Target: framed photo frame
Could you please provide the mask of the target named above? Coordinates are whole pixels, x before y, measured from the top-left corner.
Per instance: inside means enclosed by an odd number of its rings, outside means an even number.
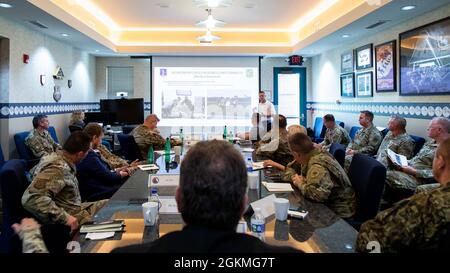
[[[342,54],[341,55],[341,74],[350,73],[354,71],[354,54],[353,50],[351,51],[345,52]]]
[[[365,72],[359,73],[356,75],[356,89],[357,97],[372,97],[373,95],[373,73],[374,72],[370,71],[369,72]]]
[[[355,90],[354,77],[354,73],[348,73],[340,76],[340,80],[341,94],[342,97],[355,97]]]
[[[434,95],[441,95],[450,94],[450,73],[448,73],[450,64],[450,45],[450,16],[443,19],[399,34],[399,52],[400,56],[399,75],[399,93],[403,96]]]
[[[360,47],[355,50],[356,60],[356,70],[359,70],[373,67],[373,44],[370,44]]]
[[[375,73],[376,84],[375,84],[377,92],[396,92],[396,39],[388,42],[375,46]]]

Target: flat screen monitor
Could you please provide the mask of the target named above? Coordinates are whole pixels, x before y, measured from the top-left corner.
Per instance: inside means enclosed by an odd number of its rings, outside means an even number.
[[[139,124],[143,123],[144,119],[144,102],[142,98],[136,99],[128,99],[122,98],[124,99],[112,99],[100,100],[100,106],[101,112],[115,113],[116,117],[115,122],[121,124]]]

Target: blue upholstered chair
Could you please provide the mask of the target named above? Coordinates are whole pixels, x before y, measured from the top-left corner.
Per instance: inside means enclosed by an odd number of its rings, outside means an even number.
[[[122,150],[122,154],[125,158],[126,160],[133,161],[137,159],[142,160],[143,160],[142,156],[133,136],[132,135],[122,134],[118,134],[117,136]]]
[[[336,120],[335,123],[339,126],[343,128],[345,128],[345,123],[341,121]]]
[[[3,219],[2,231],[0,235],[0,253],[22,253],[22,244],[18,236],[14,232],[10,225],[16,223],[20,223],[21,219],[28,217],[33,217],[29,212],[24,209],[21,203],[22,196],[24,192],[29,185],[29,182],[26,176],[26,172],[27,164],[25,160],[12,159],[6,162],[4,166],[0,171],[0,186],[2,197]],[[71,240],[70,235],[70,229],[67,225],[53,224],[41,225],[41,232],[45,243],[49,252],[56,253],[62,253],[66,252],[67,243]]]
[[[420,151],[423,146],[425,142],[425,139],[421,137],[412,135],[409,136],[414,140],[415,144],[414,152],[413,156],[414,156]]]
[[[350,138],[353,140],[358,130],[362,128],[361,126],[355,126],[351,127],[349,134]]]
[[[22,159],[29,161],[37,159],[34,156],[31,151],[25,143],[25,140],[29,133],[28,131],[24,131],[26,132],[21,132],[17,133],[14,135],[14,139],[17,151],[19,155],[19,158]]]
[[[56,143],[60,143],[59,142],[56,132],[55,128],[52,126],[51,125],[48,129],[48,131],[50,135]]]
[[[2,167],[5,163],[3,152],[1,146],[0,147],[0,169],[1,171]]]
[[[344,167],[345,155],[346,147],[343,145],[339,143],[335,143],[331,144],[329,151],[334,157],[341,166]]]
[[[347,220],[355,229],[359,230],[360,225],[364,222],[375,217],[378,212],[381,199],[384,187],[386,175],[386,168],[379,162],[375,159],[367,155],[358,153],[354,155],[351,164],[349,168],[348,175],[356,195],[357,206],[356,207],[356,212],[353,218]]]
[[[326,129],[326,128],[324,125],[323,118],[321,117],[316,117],[315,119],[313,131],[313,141],[317,143],[318,143],[322,142],[325,135]]]

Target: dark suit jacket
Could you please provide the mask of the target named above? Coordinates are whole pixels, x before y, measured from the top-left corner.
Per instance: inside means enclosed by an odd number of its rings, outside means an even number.
[[[90,150],[85,158],[81,162],[77,164],[77,176],[81,197],[83,201],[95,201],[104,199],[108,199],[118,190],[125,180],[121,178],[121,176],[114,171],[110,169],[109,165],[100,158],[102,157],[93,150]]]
[[[255,237],[246,234],[238,233],[232,230],[220,230],[190,225],[188,225],[181,231],[177,231],[169,233],[158,239],[149,243],[134,245],[114,249],[111,253],[301,253],[302,251],[289,247],[272,246],[265,243]]]

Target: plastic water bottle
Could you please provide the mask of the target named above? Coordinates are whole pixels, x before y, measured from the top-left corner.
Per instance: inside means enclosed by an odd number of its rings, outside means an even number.
[[[250,157],[248,157],[246,163],[247,170],[248,172],[252,172],[253,171],[253,167],[252,158]]]
[[[227,138],[227,127],[225,124],[223,134],[223,140],[226,140]]]
[[[228,140],[230,144],[233,144],[234,143],[233,139],[233,137],[234,139],[233,134],[231,130],[228,135]]]
[[[259,208],[255,208],[254,210],[254,214],[251,218],[251,225],[252,235],[258,238],[262,241],[265,241],[265,220],[261,212],[261,209]]]
[[[159,198],[158,191],[157,187],[153,186],[152,188],[151,186],[151,193],[149,197],[149,202],[155,202],[159,204],[158,206],[160,209],[161,205],[161,202]]]
[[[149,164],[153,164],[154,162],[154,152],[153,145],[150,145],[147,156],[147,163]]]

